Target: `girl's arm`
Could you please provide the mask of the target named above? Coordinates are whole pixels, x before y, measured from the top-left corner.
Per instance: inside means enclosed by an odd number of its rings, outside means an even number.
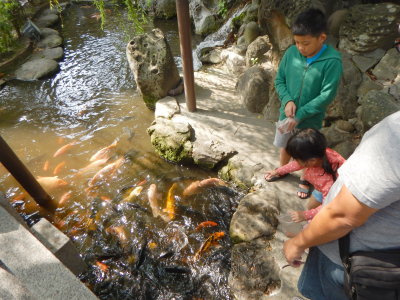
[[[274,170],[276,171],[278,175],[282,175],[290,173],[303,169],[303,167],[294,160],[285,165]]]

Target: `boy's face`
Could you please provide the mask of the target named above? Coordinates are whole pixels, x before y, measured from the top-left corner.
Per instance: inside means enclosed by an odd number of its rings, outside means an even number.
[[[296,46],[299,51],[303,56],[307,57],[311,57],[318,53],[319,51],[322,47],[327,37],[325,33],[322,33],[322,34],[317,37],[316,37],[309,35],[294,35],[294,38]]]

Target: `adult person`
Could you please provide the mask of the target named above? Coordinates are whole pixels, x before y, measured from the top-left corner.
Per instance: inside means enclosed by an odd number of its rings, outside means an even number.
[[[298,283],[298,289],[304,296],[313,300],[336,300],[347,299],[343,287],[343,279],[344,273],[339,253],[337,239],[350,232],[350,253],[360,250],[364,251],[394,249],[400,249],[400,123],[400,111],[387,117],[368,131],[355,151],[338,171],[339,177],[331,189],[325,201],[324,206],[303,231],[284,243],[284,254],[289,264],[295,267],[300,265],[301,257],[306,249],[310,248],[308,256]]]
[[[276,131],[274,145],[280,149],[280,166],[286,165],[291,158],[285,149],[288,140],[294,133],[295,128],[300,129],[311,128],[319,130],[322,126],[322,122],[324,118],[326,109],[335,97],[342,73],[342,65],[340,53],[331,46],[325,43],[327,36],[327,22],[325,16],[321,10],[312,8],[304,11],[298,15],[291,28],[295,44],[287,49],[280,63],[275,81],[275,87],[281,103],[279,120],[285,123],[286,127],[284,132],[278,127]],[[299,198],[306,199],[312,194],[310,184],[301,179],[298,194]],[[274,181],[284,176],[267,174],[264,178],[268,181]]]

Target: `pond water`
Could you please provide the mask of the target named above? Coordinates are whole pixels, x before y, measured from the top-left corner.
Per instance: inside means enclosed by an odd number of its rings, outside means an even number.
[[[242,194],[225,185],[218,184],[199,189],[187,196],[183,191],[193,182],[216,176],[213,172],[167,163],[155,154],[146,131],[154,119],[153,112],[149,111],[136,91],[134,80],[126,59],[125,47],[130,37],[125,14],[117,9],[107,9],[107,22],[103,32],[100,28],[95,9],[86,5],[73,5],[64,13],[61,31],[64,41],[65,56],[60,65],[60,72],[50,79],[31,82],[10,81],[0,92],[0,134],[35,176],[49,177],[58,176],[61,182],[49,181],[48,192],[59,204],[53,223],[72,239],[89,268],[80,278],[102,299],[232,299],[227,283],[230,265],[229,221]],[[25,218],[29,225],[40,219],[41,211],[7,171],[0,165],[0,187],[12,204]],[[164,30],[175,56],[179,56],[179,44],[176,21],[155,24]],[[175,210],[171,220],[155,217],[149,202],[149,188],[155,186],[158,192],[156,200],[162,216],[164,207]],[[97,171],[113,163],[113,167],[97,176]],[[91,158],[99,164],[87,168]],[[94,153],[99,154],[97,159],[93,158]],[[107,151],[97,152],[107,147]]]

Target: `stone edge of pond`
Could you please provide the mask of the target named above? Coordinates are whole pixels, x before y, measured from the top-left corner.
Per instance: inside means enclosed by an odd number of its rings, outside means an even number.
[[[179,102],[174,97],[167,97],[159,100],[156,104],[154,121],[148,130],[155,151],[162,157],[174,163],[191,163],[207,169],[218,169],[219,177],[247,193],[241,200],[231,220],[230,230],[229,234],[234,244],[232,250],[232,265],[228,283],[236,299],[287,299],[299,295],[296,284],[301,268],[295,269],[289,268],[281,269],[287,263],[282,252],[282,244],[286,238],[278,228],[277,216],[280,212],[280,197],[284,196],[280,190],[287,190],[288,183],[267,184],[262,176],[269,167],[262,164],[252,165],[246,161],[247,153],[238,153],[229,145],[221,145],[213,140],[197,126],[196,122],[183,116]]]

